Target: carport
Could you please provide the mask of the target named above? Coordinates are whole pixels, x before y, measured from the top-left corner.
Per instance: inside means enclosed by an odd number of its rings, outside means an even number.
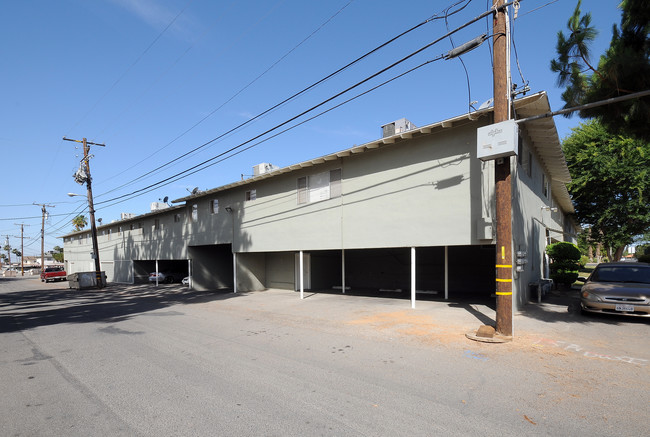
[[[218,244],[214,245],[206,245],[188,246],[188,254],[191,260],[192,271],[191,272],[191,284],[192,288],[201,291],[233,288],[234,281],[233,272],[233,257],[231,244]]]
[[[483,299],[490,296],[494,290],[495,276],[494,267],[495,245],[451,246],[406,248],[352,249],[341,251],[303,251],[295,253],[295,289],[301,292],[301,299],[305,290],[318,291],[341,290],[342,293],[367,294],[391,297],[410,297],[413,308],[418,295],[443,299]]]
[[[189,260],[186,259],[182,260],[133,260],[133,283],[147,283],[150,272],[171,272],[176,273],[184,277],[189,275],[190,265]]]

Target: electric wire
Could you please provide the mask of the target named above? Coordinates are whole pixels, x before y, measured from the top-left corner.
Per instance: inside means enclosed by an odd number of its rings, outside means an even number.
[[[350,5],[354,0],[349,1],[306,37],[274,62],[260,74],[242,88],[235,93],[225,101],[172,140],[154,152],[131,166],[103,181],[104,183],[134,168],[157,154],[162,150],[166,148],[190,132],[225,106],[269,72],[282,61],[311,38]],[[159,169],[155,169],[147,174],[155,172]],[[113,191],[123,187],[123,185],[112,190]]]
[[[464,70],[466,79],[468,95],[468,114],[473,109],[471,97],[471,89],[470,80],[467,68],[461,56],[457,56]],[[445,12],[445,24],[448,32],[449,31],[448,12],[448,8]],[[450,34],[449,39],[453,48],[456,48],[454,43],[453,38]],[[468,6],[471,0],[467,0],[466,4],[459,10],[461,10]],[[463,2],[462,0],[450,7],[450,8],[459,4]]]
[[[519,15],[519,18],[541,9],[559,1],[560,0],[554,0],[550,1],[545,4],[526,12],[526,13]],[[523,1],[524,0],[520,0],[519,2]]]
[[[435,14],[383,43],[336,70],[271,107],[214,138],[175,158],[161,165],[150,171],[135,178],[128,182],[103,193],[96,197],[99,197],[130,185],[146,177],[150,174],[168,166],[222,138],[231,133],[236,131],[278,108],[342,72],[409,33],[432,21],[443,18]],[[453,11],[450,15],[460,12],[460,10]],[[113,199],[107,200],[112,201]]]
[[[92,106],[68,131],[69,132],[75,128],[91,113],[92,113],[101,102],[124,78],[140,61],[155,44],[167,31],[185,11],[194,0],[189,0],[181,10],[153,40],[146,48],[135,60],[109,88]]]
[[[230,152],[258,139],[263,136],[295,120],[325,104],[383,73],[418,54],[441,41],[485,17],[494,11],[489,10],[440,37],[430,43],[425,45],[390,65],[333,96],[325,100],[305,111],[273,127],[258,135],[211,158],[162,180],[139,189],[132,192],[96,203],[98,205],[107,203],[128,197],[132,195],[160,185],[183,174],[187,173]],[[218,137],[208,142],[214,142]]]
[[[517,51],[515,39],[515,20],[514,16],[510,18],[511,39],[511,43],[514,51],[517,68],[522,81],[524,87],[528,85],[528,83],[525,79],[521,68]]]
[[[132,196],[127,198],[105,206],[109,207],[143,195],[160,187],[165,186],[206,169],[233,157],[269,140],[283,134],[348,103],[410,73],[422,67],[431,63],[445,58],[444,54],[422,63],[406,71],[383,82],[338,104],[293,125],[285,129],[235,152],[229,155],[226,155],[239,147],[234,147],[227,151],[217,156],[223,158],[199,168],[195,169],[191,172],[180,176],[142,192],[134,192]]]

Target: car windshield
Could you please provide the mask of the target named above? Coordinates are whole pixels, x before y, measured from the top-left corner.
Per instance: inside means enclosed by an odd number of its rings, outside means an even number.
[[[643,283],[650,284],[650,267],[644,266],[598,266],[591,276],[591,281],[598,282],[624,282]]]

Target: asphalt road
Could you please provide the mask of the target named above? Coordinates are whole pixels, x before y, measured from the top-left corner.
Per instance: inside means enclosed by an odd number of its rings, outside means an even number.
[[[512,343],[492,345],[470,341],[463,334],[494,317],[490,309],[476,305],[423,302],[413,311],[407,301],[320,294],[300,300],[295,292],[276,290],[245,294],[193,292],[179,286],[112,286],[101,292],[67,290],[67,283],[43,284],[37,279],[0,279],[0,418],[3,436],[173,435],[178,436],[446,436],[597,435],[646,436],[650,427],[650,324],[647,320],[587,319],[550,304],[535,307],[515,317],[516,335]]]

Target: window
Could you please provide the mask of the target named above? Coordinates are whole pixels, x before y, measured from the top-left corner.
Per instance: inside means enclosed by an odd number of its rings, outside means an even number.
[[[245,200],[248,201],[252,201],[256,200],[256,191],[257,190],[253,189],[245,192]]]
[[[192,205],[191,214],[191,221],[193,222],[197,222],[198,220],[198,204],[194,204]]]
[[[327,172],[319,173],[314,175],[298,178],[297,183],[298,204],[311,203],[338,197],[341,197],[341,168]]]
[[[134,224],[132,222],[129,226],[129,230],[131,230],[131,232],[134,228]]]
[[[177,223],[181,221],[181,215],[180,213],[176,213],[175,215],[174,213],[174,222]]]
[[[530,177],[532,173],[532,152],[528,151],[524,144],[521,136],[519,136],[518,149],[518,162],[525,171],[528,176]]]
[[[158,230],[160,227],[160,222],[159,218],[155,218],[154,221],[154,227],[153,225],[154,230]]]
[[[122,231],[123,230],[121,225],[119,226],[118,227],[118,235],[121,235]]]
[[[542,173],[542,188],[544,197],[548,198],[549,196],[549,185],[548,180],[545,174],[546,173]]]
[[[218,199],[214,199],[210,201],[210,207],[209,205],[210,213],[213,214],[217,214],[219,210],[219,203]]]

